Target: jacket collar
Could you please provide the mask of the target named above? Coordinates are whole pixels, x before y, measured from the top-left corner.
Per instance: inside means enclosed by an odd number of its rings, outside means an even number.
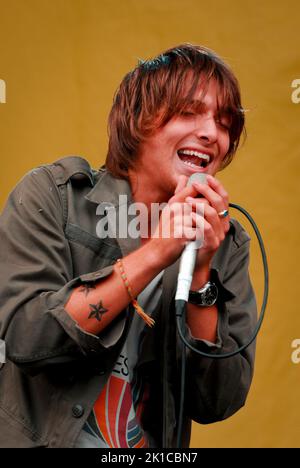
[[[85,198],[92,202],[97,203],[105,203],[110,204],[114,206],[119,206],[120,202],[119,195],[123,195],[127,197],[128,203],[133,202],[130,184],[127,180],[116,178],[111,175],[105,168],[100,168],[98,180],[95,185],[85,196]],[[121,204],[125,198],[122,197]]]
[[[127,227],[129,224],[131,219],[128,210],[129,205],[134,202],[132,195],[130,184],[127,180],[119,179],[112,176],[105,168],[101,168],[99,172],[98,180],[93,188],[84,197],[91,202],[103,205],[106,207],[113,206],[116,211],[116,219],[117,225],[116,240],[124,257],[141,246],[139,237],[135,239],[128,236],[123,238],[118,235],[120,231],[119,226],[119,211],[123,209],[127,216]]]

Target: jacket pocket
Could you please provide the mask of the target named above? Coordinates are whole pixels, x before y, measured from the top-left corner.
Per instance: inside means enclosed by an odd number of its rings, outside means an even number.
[[[68,223],[65,231],[66,237],[69,241],[77,243],[89,249],[102,258],[112,260],[116,260],[120,254],[120,249],[116,243],[109,239],[104,239],[94,236],[90,233],[84,230],[80,227],[74,224]]]

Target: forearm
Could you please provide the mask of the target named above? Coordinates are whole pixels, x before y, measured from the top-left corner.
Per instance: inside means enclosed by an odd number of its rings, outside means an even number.
[[[127,307],[131,300],[120,273],[119,266],[115,264],[112,274],[106,278],[93,285],[88,284],[75,288],[64,308],[72,318],[78,323],[81,328],[87,332],[97,335],[110,324],[119,313]],[[133,296],[136,297],[162,269],[159,263],[157,254],[151,245],[146,244],[122,259],[123,266],[132,289]]]
[[[204,307],[188,303],[187,306],[187,322],[193,337],[197,339],[204,339],[215,344],[217,337],[218,310],[216,305]],[[194,272],[191,288],[193,290],[197,290],[204,286],[209,279],[210,275],[210,267],[205,267]]]

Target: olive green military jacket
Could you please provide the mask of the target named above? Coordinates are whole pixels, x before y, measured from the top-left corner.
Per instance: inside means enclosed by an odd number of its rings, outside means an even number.
[[[110,275],[117,259],[140,247],[140,239],[124,238],[100,238],[96,229],[100,218],[98,206],[112,205],[119,211],[119,194],[127,195],[129,204],[132,200],[128,181],[114,178],[104,167],[97,171],[92,170],[86,160],[78,157],[69,157],[33,170],[24,177],[10,194],[0,219],[0,337],[6,344],[6,362],[0,366],[0,447],[72,447],[110,374],[119,355],[129,330],[134,312],[130,304],[99,336],[84,332],[65,310],[64,306],[73,289],[81,284],[95,283]],[[143,426],[163,447],[175,447],[178,420],[180,373],[180,345],[175,326],[174,299],[179,260],[164,270],[161,302],[154,314],[156,326],[146,330],[141,345],[137,370],[150,384],[150,399],[143,415]],[[256,303],[248,272],[250,237],[236,220],[230,219],[230,229],[215,255],[212,264],[212,277],[219,287],[218,310],[218,339],[216,344],[190,338],[194,346],[209,353],[228,352],[245,342],[253,330],[256,320]],[[187,353],[187,371],[183,434],[183,447],[189,444],[191,420],[206,424],[227,418],[244,405],[252,379],[255,347],[254,343],[242,353],[229,359],[215,360],[200,357],[191,351]]]

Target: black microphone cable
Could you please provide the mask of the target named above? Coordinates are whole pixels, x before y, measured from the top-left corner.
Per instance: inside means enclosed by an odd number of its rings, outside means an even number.
[[[240,353],[250,346],[256,338],[258,334],[264,319],[268,296],[269,288],[269,276],[267,258],[263,240],[258,228],[254,220],[246,210],[237,204],[229,203],[229,206],[236,209],[244,214],[249,221],[253,228],[257,237],[262,257],[264,274],[264,288],[263,299],[260,314],[256,325],[252,335],[249,339],[248,342],[231,352],[218,354],[212,354],[206,353],[197,349],[188,342],[184,335],[183,328],[185,324],[186,306],[187,302],[183,300],[175,300],[176,319],[177,329],[179,335],[182,342],[181,376],[179,417],[178,422],[177,443],[177,447],[180,448],[182,444],[182,430],[184,409],[185,391],[186,358],[186,347],[203,357],[213,359],[223,359],[232,357]]]

